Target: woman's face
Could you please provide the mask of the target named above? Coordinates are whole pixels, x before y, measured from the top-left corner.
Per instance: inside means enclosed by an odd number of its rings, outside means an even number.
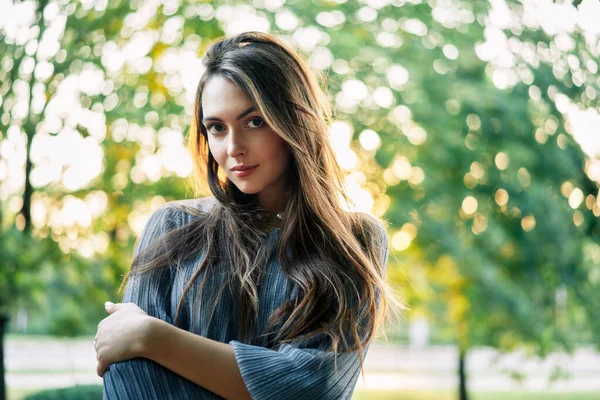
[[[283,200],[285,181],[285,173],[289,159],[286,142],[268,126],[258,111],[253,108],[250,100],[240,88],[228,79],[217,76],[212,78],[206,83],[202,94],[203,124],[206,129],[211,154],[230,180],[245,194],[257,194],[260,206],[274,205],[279,203],[278,199]]]

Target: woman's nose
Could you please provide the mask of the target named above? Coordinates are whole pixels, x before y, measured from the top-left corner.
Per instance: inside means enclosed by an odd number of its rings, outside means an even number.
[[[229,156],[233,158],[239,157],[245,155],[247,151],[246,152],[246,147],[241,134],[232,131],[229,137],[229,141],[227,151]]]

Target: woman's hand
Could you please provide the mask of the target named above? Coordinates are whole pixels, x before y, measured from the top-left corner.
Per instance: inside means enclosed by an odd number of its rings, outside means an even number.
[[[97,373],[101,378],[110,364],[117,362],[139,357],[143,354],[148,333],[149,322],[152,318],[134,303],[120,303],[114,304],[110,302],[105,302],[105,308],[110,315],[99,323],[97,333],[93,344],[97,354]]]

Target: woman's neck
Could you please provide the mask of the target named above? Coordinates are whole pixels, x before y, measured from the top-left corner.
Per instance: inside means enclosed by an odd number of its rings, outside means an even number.
[[[281,191],[277,194],[273,193],[258,193],[258,203],[261,209],[264,210],[265,214],[270,215],[274,217],[278,214],[284,212],[287,204],[288,197],[287,193]]]
[[[258,202],[263,214],[259,223],[260,230],[269,231],[273,229],[283,227],[284,214],[288,198],[288,194],[279,190],[277,194],[271,193],[268,194],[263,192],[258,194]]]

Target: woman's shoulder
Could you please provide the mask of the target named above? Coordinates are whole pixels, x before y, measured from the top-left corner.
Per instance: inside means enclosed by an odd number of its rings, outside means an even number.
[[[149,219],[149,223],[153,224],[168,225],[173,225],[173,227],[182,226],[188,223],[194,218],[206,213],[210,212],[217,202],[213,196],[208,197],[192,199],[176,200],[165,203],[153,212]]]
[[[362,229],[368,230],[367,232],[384,236],[387,236],[386,227],[387,223],[379,218],[369,213],[363,212],[353,212]]]
[[[178,209],[184,212],[192,213],[192,215],[198,213],[205,213],[210,212],[217,203],[216,197],[212,196],[208,197],[173,201],[169,202],[170,206]]]
[[[389,242],[389,238],[387,232],[387,223],[379,218],[371,214],[363,212],[357,212],[356,215],[358,222],[359,229],[355,229],[355,233],[362,245],[375,251],[374,254],[378,255],[381,263],[381,271],[384,275],[387,266]]]

